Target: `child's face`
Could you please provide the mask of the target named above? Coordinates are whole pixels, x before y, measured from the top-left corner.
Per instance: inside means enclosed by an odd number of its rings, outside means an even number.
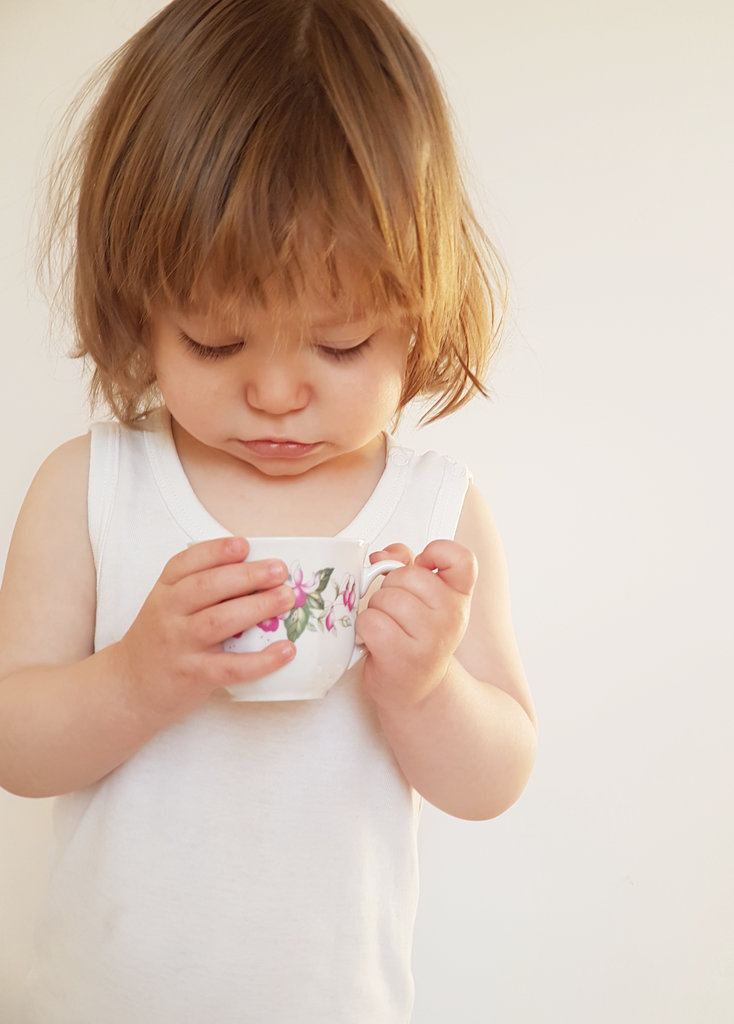
[[[299,305],[299,315],[278,320],[278,336],[275,340],[276,324],[267,309],[249,307],[244,317],[245,330],[238,333],[214,315],[165,309],[153,316],[151,330],[153,359],[158,385],[172,417],[186,432],[208,447],[250,465],[268,476],[293,476],[365,449],[391,421],[400,400],[411,333],[410,328],[383,315],[357,314],[353,320],[341,305],[312,296]]]

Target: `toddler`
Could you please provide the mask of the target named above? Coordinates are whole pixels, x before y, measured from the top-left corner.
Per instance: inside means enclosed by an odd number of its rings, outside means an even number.
[[[0,593],[0,784],[19,795],[56,798],[53,860],[26,997],[25,1024],[407,1024],[412,1008],[411,943],[417,896],[416,832],[421,799],[465,820],[495,817],[519,796],[531,770],[535,741],[534,712],[513,635],[503,554],[492,519],[465,468],[432,452],[418,456],[390,433],[410,400],[429,399],[431,418],[447,415],[480,391],[502,313],[501,275],[462,186],[446,105],[429,62],[408,29],[381,0],[173,0],[117,52],[61,182],[53,229],[71,231],[71,273],[78,351],[91,365],[91,397],[114,415],[55,451],[39,470],[18,517]],[[235,702],[224,687],[261,678],[297,656],[295,644],[281,638],[259,653],[226,653],[223,640],[293,606],[287,566],[276,559],[249,560],[247,538],[276,535],[344,536],[367,539],[372,557],[404,562],[363,600],[356,626],[367,653],[321,701]]]

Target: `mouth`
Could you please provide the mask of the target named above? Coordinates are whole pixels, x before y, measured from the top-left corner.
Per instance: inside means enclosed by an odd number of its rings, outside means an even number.
[[[287,439],[269,439],[258,439],[240,442],[246,449],[261,458],[290,459],[296,459],[306,456],[319,447],[319,443],[302,443]]]

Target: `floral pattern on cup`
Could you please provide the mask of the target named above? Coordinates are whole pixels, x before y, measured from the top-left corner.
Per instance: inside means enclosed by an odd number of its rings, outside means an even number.
[[[357,600],[357,588],[354,576],[347,573],[340,586],[333,577],[334,567],[319,569],[306,582],[300,562],[295,562],[290,568],[290,574],[286,584],[293,590],[295,597],[294,607],[282,615],[261,621],[257,625],[264,632],[275,633],[283,623],[287,638],[294,643],[306,630],[336,633],[337,627],[350,628],[353,622],[353,613]]]

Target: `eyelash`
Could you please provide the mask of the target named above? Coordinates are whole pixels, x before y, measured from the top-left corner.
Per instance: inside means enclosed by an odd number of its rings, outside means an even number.
[[[367,350],[372,340],[373,334],[362,342],[349,348],[332,348],[325,346],[320,346],[319,350],[330,358],[333,358],[336,362],[356,358],[364,354]]]
[[[237,342],[222,346],[206,346],[199,343],[183,332],[179,332],[182,341],[193,354],[202,359],[215,360],[236,354],[243,348],[245,342]],[[371,335],[361,343],[349,348],[333,348],[325,346],[319,346],[319,351],[337,362],[344,361],[356,358],[364,354],[370,345],[373,335]]]
[[[222,346],[205,346],[195,341],[183,332],[180,332],[180,338],[189,350],[202,359],[216,360],[234,354],[242,349],[244,342],[237,342]]]

